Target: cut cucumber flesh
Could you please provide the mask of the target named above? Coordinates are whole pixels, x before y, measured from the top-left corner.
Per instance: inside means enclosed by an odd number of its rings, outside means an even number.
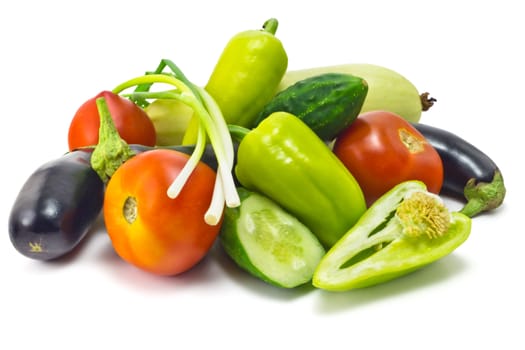
[[[221,235],[221,239],[228,253],[237,264],[252,274],[272,284],[287,288],[292,288],[310,281],[319,262],[326,252],[315,235],[303,224],[267,197],[252,192],[249,196],[244,198],[239,209],[228,208],[227,211],[239,210],[238,215],[226,215]]]

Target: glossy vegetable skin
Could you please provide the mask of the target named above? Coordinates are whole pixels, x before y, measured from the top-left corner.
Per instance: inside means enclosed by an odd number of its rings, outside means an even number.
[[[420,93],[411,81],[399,73],[389,68],[372,64],[358,63],[316,67],[307,69],[287,71],[279,86],[279,91],[302,79],[320,74],[331,73],[340,73],[354,75],[363,78],[368,84],[368,92],[360,113],[378,110],[387,110],[396,113],[411,122],[416,122],[420,120],[423,111],[428,110],[436,100],[429,96],[428,92]]]
[[[353,122],[360,112],[367,93],[368,87],[366,81],[359,77],[346,74],[326,73],[307,78],[299,81],[280,92],[267,104],[257,118],[255,125],[257,125],[273,112],[283,111],[293,114],[302,120],[323,140],[331,141],[343,130]]]
[[[133,145],[129,145],[132,151],[136,154],[158,149],[162,149],[173,150],[178,151],[190,155],[194,152],[196,146],[190,145],[161,146],[154,147],[135,144],[131,144]],[[201,159],[201,161],[215,171],[217,172],[218,164],[215,152],[211,144],[207,144]],[[233,144],[234,148],[234,165],[238,161],[236,160],[237,156],[238,143],[234,142]],[[236,185],[240,185],[237,180],[234,173],[233,174]]]
[[[258,192],[270,198],[306,225],[318,238],[324,247],[330,247],[353,225],[366,209],[363,193],[356,180],[322,140],[302,121],[294,115],[284,112],[276,112],[265,119],[254,129],[246,134],[239,145],[235,170],[238,181],[247,189]]]
[[[501,171],[498,166],[488,155],[472,144],[452,132],[428,125],[415,122],[414,127],[422,133],[428,141],[438,152],[443,162],[444,170],[444,180],[441,193],[467,201],[461,212],[472,217],[484,211],[495,209],[503,203],[506,191]]]
[[[100,118],[96,100],[101,97],[104,97],[110,112],[111,116],[120,136],[125,142],[154,146],[156,143],[156,132],[153,124],[144,110],[129,100],[119,95],[109,91],[103,91],[89,99],[80,106],[76,112],[70,124],[68,135],[69,150],[74,150],[79,148],[98,145],[99,139]]]
[[[172,150],[181,152],[185,154],[190,155],[194,152],[195,146],[188,145],[162,146],[158,146],[154,147],[137,144],[130,144],[129,146],[134,154],[138,154],[149,151],[156,150]],[[211,145],[207,144],[204,151],[201,161],[203,162],[215,171],[216,171],[218,166],[216,157],[213,149]]]
[[[282,42],[275,35],[279,22],[273,18],[266,21],[261,30],[249,30],[241,32],[232,37],[224,49],[205,87],[206,91],[213,97],[219,106],[227,123],[252,128],[254,120],[263,107],[274,95],[278,85],[287,69],[288,58]]]
[[[389,190],[399,183],[409,180],[419,180],[425,183],[429,191],[437,194],[441,189],[443,181],[443,165],[438,153],[419,131],[414,128],[408,121],[396,114],[385,111],[373,111],[363,113],[345,130],[337,138],[332,150],[336,155],[355,177],[362,188],[368,206]]]
[[[200,261],[210,249],[219,232],[220,225],[208,225],[204,219],[211,200],[215,181],[215,172],[202,162],[195,168],[182,190],[176,198],[168,197],[167,190],[173,180],[180,172],[188,160],[189,156],[181,152],[163,149],[158,149],[141,153],[129,159],[117,169],[109,181],[105,192],[103,213],[107,231],[116,252],[124,260],[142,270],[159,275],[176,275],[188,270]]]
[[[33,173],[24,184],[15,201],[9,217],[9,232],[12,244],[22,254],[30,258],[40,260],[49,260],[59,258],[70,252],[79,244],[89,231],[101,211],[103,203],[104,185],[101,179],[91,167],[89,162],[91,153],[87,151],[79,150],[70,152],[57,159],[44,164]]]

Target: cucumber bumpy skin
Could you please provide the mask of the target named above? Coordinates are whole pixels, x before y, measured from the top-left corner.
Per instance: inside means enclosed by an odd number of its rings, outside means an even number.
[[[303,79],[317,75],[327,73],[337,73],[348,74],[363,78],[368,83],[368,92],[363,105],[361,109],[361,113],[374,110],[386,110],[400,115],[407,120],[411,122],[417,122],[421,119],[422,112],[427,110],[432,106],[436,99],[430,97],[427,92],[420,94],[415,86],[409,80],[399,73],[391,69],[378,65],[362,63],[358,64],[345,64],[312,68],[301,70],[290,70],[286,72],[277,90],[282,91],[291,85]]]
[[[256,120],[256,125],[274,112],[283,111],[293,114],[304,122],[322,139],[328,141],[332,140],[355,120],[360,112],[368,92],[368,83],[363,79],[354,75],[339,73],[323,73],[300,80],[280,91],[263,109]]]

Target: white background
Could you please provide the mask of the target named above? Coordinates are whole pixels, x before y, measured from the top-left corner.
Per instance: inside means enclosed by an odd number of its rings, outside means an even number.
[[[0,73],[2,165],[1,218],[4,229],[0,241],[0,349],[180,349],[213,347],[238,349],[359,348],[428,349],[462,348],[523,349],[524,300],[523,278],[525,235],[521,216],[523,190],[520,186],[523,148],[524,89],[523,18],[519,1],[301,1],[125,1],[16,1],[0,4]],[[374,288],[339,294],[310,289],[282,290],[264,284],[239,271],[217,247],[197,267],[178,277],[164,278],[146,274],[122,262],[113,251],[101,222],[75,254],[62,262],[46,263],[30,260],[17,253],[8,239],[7,220],[13,201],[26,178],[41,164],[66,152],[69,121],[79,105],[99,92],[156,67],[161,58],[173,59],[193,82],[204,85],[225,43],[239,31],[258,28],[270,17],[276,17],[280,24],[277,33],[288,51],[290,70],[328,64],[365,62],[383,65],[404,74],[422,91],[429,91],[439,102],[423,116],[422,121],[458,133],[491,156],[503,171],[508,192],[503,208],[474,219],[470,239],[450,256],[410,276]]]

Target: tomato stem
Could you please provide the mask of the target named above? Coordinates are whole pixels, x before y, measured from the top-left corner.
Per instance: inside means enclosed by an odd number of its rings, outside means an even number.
[[[134,154],[129,146],[120,136],[111,116],[108,106],[104,97],[98,97],[96,103],[100,118],[99,137],[99,141],[93,152],[91,159],[91,165],[103,181],[107,182],[120,165],[133,156]]]

